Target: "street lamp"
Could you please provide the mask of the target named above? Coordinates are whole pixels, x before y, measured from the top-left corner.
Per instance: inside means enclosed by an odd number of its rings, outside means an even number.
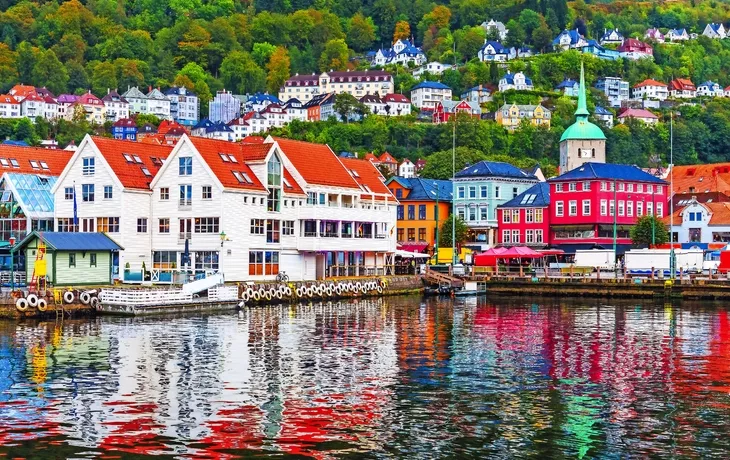
[[[436,202],[436,206],[434,214],[435,222],[435,242],[434,246],[435,252],[435,264],[438,265],[438,260],[439,238],[439,190],[438,183],[434,182],[433,184],[435,188]]]
[[[227,236],[225,232],[223,231],[222,230],[219,236],[220,236],[221,243],[221,247],[223,247],[224,242],[227,241]]]
[[[8,242],[9,240],[10,250],[10,257],[11,279],[11,287],[12,291],[15,291],[15,284],[14,279],[15,281],[14,272],[14,254],[15,250],[14,246],[15,246],[16,239],[14,236],[10,236]]]

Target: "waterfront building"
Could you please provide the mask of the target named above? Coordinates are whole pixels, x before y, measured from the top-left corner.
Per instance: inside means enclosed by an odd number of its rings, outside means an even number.
[[[560,141],[560,172],[564,173],[572,170],[587,162],[597,162],[606,163],[606,137],[602,130],[596,125],[588,120],[589,114],[587,107],[585,81],[583,64],[581,70],[578,97],[578,104],[575,114],[577,120],[562,133]]]
[[[660,218],[664,216],[667,208],[669,193],[667,182],[644,171],[635,166],[588,162],[547,181],[550,185],[550,243],[570,253],[578,249],[589,249],[597,245],[610,249],[614,240],[614,221],[616,225],[617,254],[621,254],[631,246],[630,230],[640,216],[647,215],[655,215]]]
[[[606,96],[609,102],[612,107],[621,107],[623,101],[627,101],[629,98],[629,93],[630,89],[629,82],[616,77],[604,77],[598,79],[595,85],[596,89],[602,91]]]
[[[538,182],[538,177],[510,164],[500,162],[482,161],[474,165],[468,166],[455,174],[454,183],[455,194],[454,201],[454,206],[456,214],[467,223],[470,231],[470,245],[474,246],[479,249],[486,249],[497,244],[497,207],[513,199]]]
[[[451,205],[453,194],[452,181],[420,178],[406,178],[395,176],[386,181],[386,185],[399,202],[397,209],[397,240],[403,250],[411,252],[432,252],[437,245],[436,239],[438,231],[448,219],[451,212]]]
[[[670,173],[673,186],[672,195],[675,208],[685,206],[691,201],[696,201],[700,203],[715,202],[730,202],[730,163],[716,163],[712,164],[682,165],[672,167]]]
[[[437,104],[442,101],[448,101],[452,100],[452,89],[443,83],[430,81],[425,81],[419,83],[412,88],[411,87],[410,97],[413,104],[415,106],[419,109],[434,110]]]
[[[165,96],[170,100],[170,114],[171,118],[184,126],[193,126],[199,121],[199,98],[195,93],[188,90],[183,86],[179,87],[172,87],[165,92]]]
[[[514,131],[519,126],[523,119],[528,119],[533,126],[543,126],[550,127],[551,114],[550,110],[538,103],[538,105],[520,105],[512,103],[513,104],[505,104],[496,112],[495,117],[497,123],[505,127],[510,131]]]
[[[714,243],[730,243],[730,202],[699,202],[696,198],[691,198],[682,206],[676,209],[672,216],[666,216],[663,220],[664,224],[669,228],[672,235],[672,241],[680,243],[699,243],[703,244]]]
[[[549,184],[545,182],[539,182],[512,199],[497,207],[497,244],[505,246],[523,245],[541,248],[550,244],[550,197]]]
[[[26,262],[25,281],[28,285],[38,276],[35,270],[37,260],[41,258],[45,261],[44,271],[48,284],[55,286],[109,285],[113,283],[112,271],[112,260],[121,248],[117,243],[104,233],[87,233],[83,234],[64,232],[52,232],[34,231],[21,241],[14,250],[23,252]],[[40,249],[42,243],[46,249]]]
[[[302,75],[298,74],[288,79],[280,90],[279,95],[279,100],[287,100],[294,97],[305,103],[318,94],[332,93],[336,94],[347,93],[358,99],[367,94],[377,94],[382,97],[394,91],[393,76],[389,73],[381,70],[347,71],[339,71],[325,72],[320,74]]]
[[[150,244],[150,233],[153,229],[150,214],[152,203],[151,181],[171,151],[171,147],[152,144],[86,136],[64,168],[52,190],[54,199],[55,230],[61,232],[105,232],[123,248],[114,258],[112,265],[115,278],[127,280],[140,275],[143,263],[147,269],[152,267]],[[78,217],[78,225],[74,225],[74,216]]]

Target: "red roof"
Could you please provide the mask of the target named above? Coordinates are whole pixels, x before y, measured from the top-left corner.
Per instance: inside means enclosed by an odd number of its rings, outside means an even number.
[[[243,138],[241,142],[244,143],[250,143],[248,144],[255,143],[264,143],[265,139],[264,137],[260,136],[247,136]]]
[[[11,95],[0,95],[0,103],[11,104],[19,104],[19,102]]]
[[[157,129],[157,134],[166,134],[170,131],[174,131],[170,134],[175,134],[180,132],[181,129],[185,133],[189,132],[181,125],[175,121],[163,120],[160,124]]]
[[[21,98],[25,98],[31,94],[36,94],[36,89],[34,86],[18,84],[13,87],[9,92],[13,95]]]
[[[0,144],[0,174],[5,171],[19,173],[28,173],[55,176],[59,176],[73,155],[74,152],[57,149],[51,150],[44,148],[13,146]]]
[[[37,93],[33,92],[26,95],[23,101],[30,101],[43,102],[44,98],[40,96]]]
[[[378,158],[378,157],[371,153],[367,153],[364,158],[364,159],[376,164],[380,163],[380,160]]]
[[[385,185],[383,181],[383,177],[379,170],[369,161],[365,160],[349,158],[341,158],[340,160],[345,167],[349,169],[357,183],[366,191],[363,186],[369,188],[373,193],[386,194],[392,197],[390,190]]]
[[[78,97],[76,103],[80,104],[89,105],[104,105],[103,101],[99,98],[89,92],[88,92]]]
[[[618,52],[629,52],[636,51],[644,53],[650,54],[654,51],[651,46],[638,40],[633,38],[629,38],[622,43],[618,48]]]
[[[639,83],[633,87],[636,88],[648,86],[655,86],[666,87],[668,86],[664,83],[651,79],[647,79]]]
[[[659,119],[656,115],[646,109],[642,109],[628,108],[620,114],[619,113],[618,118],[625,118],[629,117],[636,118],[640,118]]]
[[[136,125],[135,121],[129,118],[123,118],[114,122],[112,126],[117,127],[136,127]]]
[[[285,168],[284,171],[284,178],[287,182],[283,184],[284,186],[284,192],[288,194],[306,195],[302,188],[298,183],[293,177],[289,170]]]
[[[210,139],[199,137],[190,137],[190,140],[203,159],[225,188],[230,188],[263,191],[267,190],[266,189],[249,167],[243,160],[246,155],[245,150],[252,148],[258,148],[261,146],[253,146],[219,140]],[[244,180],[243,182],[238,179],[237,175],[245,179],[250,179],[250,181]],[[231,155],[237,161],[230,161]]]
[[[410,103],[410,100],[405,96],[401,94],[391,93],[383,97],[383,102],[407,103]]]
[[[167,158],[172,150],[172,146],[150,144],[92,136],[92,140],[124,187],[136,189],[149,190],[149,186],[154,176],[162,165],[162,160]],[[145,174],[142,168],[146,168],[150,175]]]
[[[671,85],[672,90],[677,90],[681,91],[685,90],[692,91],[696,91],[696,87],[691,80],[687,79],[677,78],[679,79],[672,80],[670,85]]]
[[[380,155],[379,160],[380,162],[385,163],[397,164],[397,160],[390,154],[388,152],[384,152],[384,153]]]
[[[280,138],[273,138],[278,144],[283,152],[306,182],[313,184],[360,189],[358,185],[332,150],[327,145],[311,143]]]

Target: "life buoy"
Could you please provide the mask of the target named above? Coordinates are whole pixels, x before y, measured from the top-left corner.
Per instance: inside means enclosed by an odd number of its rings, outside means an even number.
[[[90,301],[90,306],[94,309],[99,309],[97,308],[99,304],[100,303],[98,298],[96,297],[92,297]]]
[[[261,297],[260,292],[257,290],[253,292],[253,297],[254,301],[259,301]]]
[[[264,298],[268,301],[269,301],[273,298],[272,297],[271,291],[265,291]]]
[[[386,286],[386,280],[383,278],[379,280],[379,285],[383,288],[387,287]]]
[[[65,291],[63,295],[63,299],[65,303],[69,304],[73,302],[75,297],[73,292],[71,291]]]
[[[28,308],[28,303],[26,299],[21,297],[17,299],[15,305],[16,305],[16,309],[21,312],[25,312]]]
[[[254,290],[250,287],[248,287],[245,292],[248,296],[249,299],[253,297]]]
[[[261,298],[264,298],[267,291],[266,290],[263,286],[259,288],[258,291]]]
[[[301,287],[297,287],[295,290],[295,293],[297,297],[302,297],[302,292]]]
[[[32,293],[27,296],[28,307],[36,307],[39,299],[37,295]]]
[[[45,299],[41,298],[37,300],[36,308],[41,312],[45,312],[47,310],[48,306],[47,302]]]
[[[326,291],[326,287],[324,284],[320,284],[319,286],[318,284],[318,293],[320,296],[324,296]]]
[[[90,294],[86,291],[85,291],[80,294],[80,300],[82,304],[87,305],[89,304],[91,298]]]
[[[248,292],[247,290],[243,292],[241,297],[244,302],[246,302],[250,300],[250,297]]]

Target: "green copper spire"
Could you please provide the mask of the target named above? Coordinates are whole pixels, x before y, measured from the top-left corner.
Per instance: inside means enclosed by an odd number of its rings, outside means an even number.
[[[578,105],[575,114],[578,119],[585,119],[590,115],[587,109],[585,84],[584,69],[583,62],[581,62],[581,67],[580,80],[578,100]]]

